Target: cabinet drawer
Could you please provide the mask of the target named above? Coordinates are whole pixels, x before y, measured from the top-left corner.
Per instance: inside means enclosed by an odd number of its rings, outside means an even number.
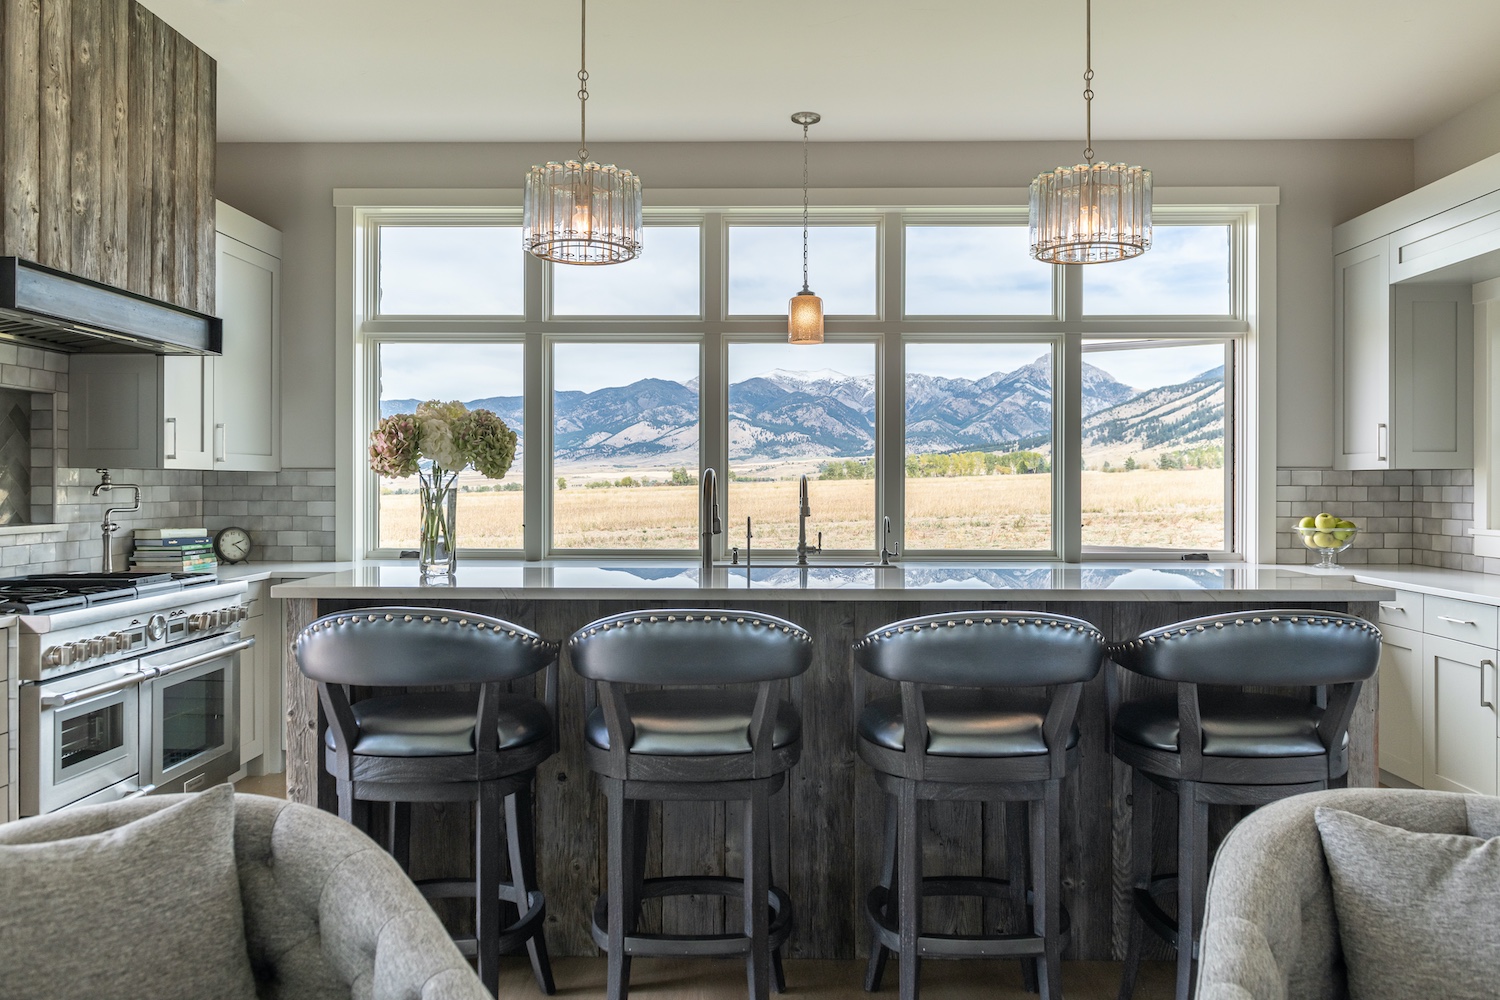
[[[1422,631],[1424,622],[1423,613],[1423,593],[1397,590],[1395,600],[1379,603],[1379,623],[1383,625],[1392,625]]]
[[[266,606],[266,599],[268,584],[265,580],[249,583],[244,600],[249,609],[249,617],[256,617],[264,614]]]
[[[1423,601],[1423,631],[1430,635],[1441,636],[1481,646],[1493,648],[1500,644],[1497,640],[1497,627],[1500,623],[1500,609],[1490,605],[1426,595]]]

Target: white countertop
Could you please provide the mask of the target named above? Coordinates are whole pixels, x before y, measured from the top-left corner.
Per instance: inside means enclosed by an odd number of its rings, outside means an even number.
[[[1421,566],[1403,565],[1395,566],[1346,567],[1339,571],[1353,576],[1356,581],[1377,585],[1500,606],[1500,576]]]
[[[558,560],[538,563],[461,561],[452,584],[423,584],[412,562],[353,562],[327,574],[277,583],[270,592],[275,598],[330,598],[429,599],[445,595],[474,599],[639,599],[661,601],[699,597],[724,599],[751,594],[764,599],[815,600],[942,600],[963,599],[1065,601],[1376,601],[1393,597],[1391,590],[1356,582],[1347,574],[1310,574],[1293,567],[1227,563],[1093,564],[900,563],[892,566],[807,567],[718,566],[704,585],[697,562],[602,561],[591,563]]]
[[[347,569],[356,564],[349,562],[302,562],[287,561],[281,562],[222,564],[216,569],[219,580],[252,582],[290,578],[300,578],[327,574]]]

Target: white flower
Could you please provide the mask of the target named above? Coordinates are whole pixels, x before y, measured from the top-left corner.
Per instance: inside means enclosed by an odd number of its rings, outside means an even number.
[[[427,417],[420,420],[420,431],[421,453],[436,465],[451,471],[456,471],[466,466],[466,461],[459,445],[454,436],[451,424],[440,417]]]

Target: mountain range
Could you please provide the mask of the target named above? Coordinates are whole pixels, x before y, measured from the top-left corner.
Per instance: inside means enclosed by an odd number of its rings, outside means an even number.
[[[861,458],[873,453],[876,394],[873,376],[850,376],[827,369],[810,372],[772,370],[729,385],[729,458],[738,461],[770,461],[791,457]],[[697,464],[697,385],[647,377],[622,387],[557,392],[554,404],[557,461],[623,466]],[[1048,355],[1020,368],[971,379],[912,374],[907,379],[908,448],[914,452],[946,452],[1044,446],[1051,427],[1052,363]],[[1140,449],[1184,446],[1222,437],[1225,374],[1222,365],[1179,384],[1138,391],[1087,362],[1083,366],[1084,447],[1128,444]],[[522,424],[522,397],[496,396],[465,401],[470,408],[489,408],[514,428]],[[381,415],[415,411],[418,399],[382,400]]]

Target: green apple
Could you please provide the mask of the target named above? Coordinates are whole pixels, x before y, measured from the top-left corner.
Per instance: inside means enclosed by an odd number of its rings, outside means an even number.
[[[1298,523],[1298,527],[1309,529],[1316,527],[1314,516],[1309,515],[1302,518]]]
[[[1341,520],[1335,528],[1333,532],[1334,537],[1341,543],[1346,542],[1353,537],[1357,530],[1357,526],[1353,522],[1346,520]]]
[[[1326,531],[1335,528],[1338,524],[1340,519],[1333,515],[1326,512],[1317,514],[1314,520],[1314,526],[1321,531]]]
[[[1336,548],[1340,544],[1332,533],[1319,531],[1313,538],[1315,546],[1322,548]]]

